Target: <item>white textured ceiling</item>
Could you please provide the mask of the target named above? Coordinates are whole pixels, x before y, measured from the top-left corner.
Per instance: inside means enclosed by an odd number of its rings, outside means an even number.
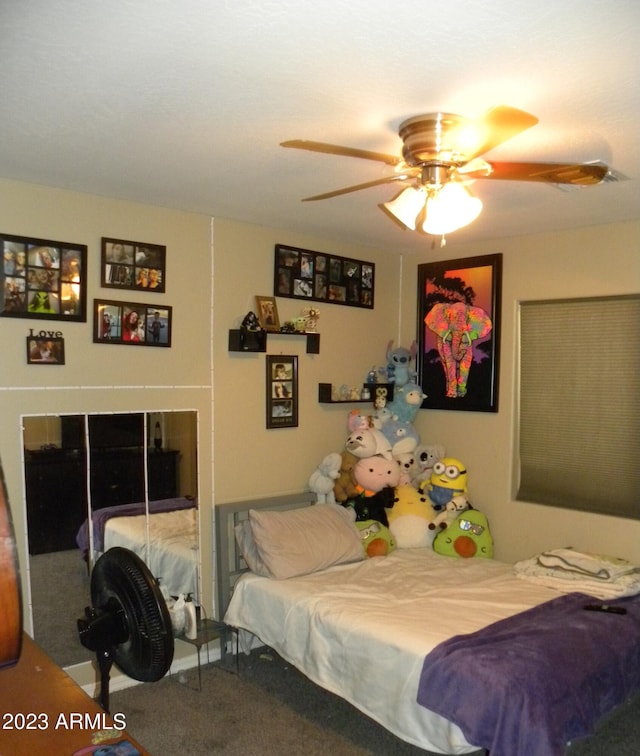
[[[411,0],[396,4],[383,0],[263,0],[254,3],[243,0],[2,0],[0,4],[0,176],[312,233],[339,240],[403,251],[428,249],[431,238],[400,229],[377,207],[399,191],[391,184],[315,203],[301,203],[300,198],[385,176],[391,168],[368,161],[280,148],[283,139],[309,139],[398,154],[397,125],[409,116],[442,110],[475,117],[497,104],[507,104],[536,114],[539,124],[488,154],[496,159],[534,161],[605,161],[629,180],[567,191],[542,184],[478,180],[473,191],[485,202],[482,216],[455,235],[461,240],[496,238],[640,218],[640,94],[639,77],[640,3],[636,0]],[[4,232],[27,233],[29,229],[3,228]]]

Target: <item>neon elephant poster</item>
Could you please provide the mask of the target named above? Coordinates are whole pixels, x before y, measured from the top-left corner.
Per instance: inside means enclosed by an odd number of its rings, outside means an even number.
[[[475,411],[498,412],[498,365],[500,338],[500,310],[502,267],[502,254],[497,254],[455,260],[426,263],[418,266],[418,346],[417,365],[420,384],[427,397],[422,403],[422,408]]]

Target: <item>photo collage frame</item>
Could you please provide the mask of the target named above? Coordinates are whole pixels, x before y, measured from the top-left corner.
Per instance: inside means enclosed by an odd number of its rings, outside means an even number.
[[[316,301],[370,309],[374,309],[375,275],[375,264],[332,254],[322,253],[300,248],[277,244],[275,248],[274,287],[274,295],[309,301]]]
[[[0,278],[3,282],[2,300],[0,310],[1,316],[47,320],[86,321],[86,272],[87,250],[86,245],[11,235],[1,233],[0,240],[2,247],[2,266]]]
[[[94,300],[94,330],[93,339],[94,343],[155,347],[170,347],[172,334],[172,306],[105,300]]]

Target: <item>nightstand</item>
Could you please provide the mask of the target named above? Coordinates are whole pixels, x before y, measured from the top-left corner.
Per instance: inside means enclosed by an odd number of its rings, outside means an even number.
[[[201,689],[201,648],[206,645],[207,653],[207,663],[209,663],[209,642],[218,639],[220,643],[220,666],[227,671],[238,673],[238,634],[236,629],[220,621],[208,618],[200,618],[197,623],[197,633],[195,638],[191,639],[182,634],[177,639],[196,646],[198,661],[198,673],[199,689]],[[231,662],[228,658],[227,643],[235,638],[235,665],[233,661],[233,651]]]

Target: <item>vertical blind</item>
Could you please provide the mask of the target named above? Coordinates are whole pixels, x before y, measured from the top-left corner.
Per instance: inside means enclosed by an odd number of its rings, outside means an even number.
[[[520,480],[516,499],[580,510],[640,519],[640,295],[584,299],[524,302],[520,306],[519,461]]]

